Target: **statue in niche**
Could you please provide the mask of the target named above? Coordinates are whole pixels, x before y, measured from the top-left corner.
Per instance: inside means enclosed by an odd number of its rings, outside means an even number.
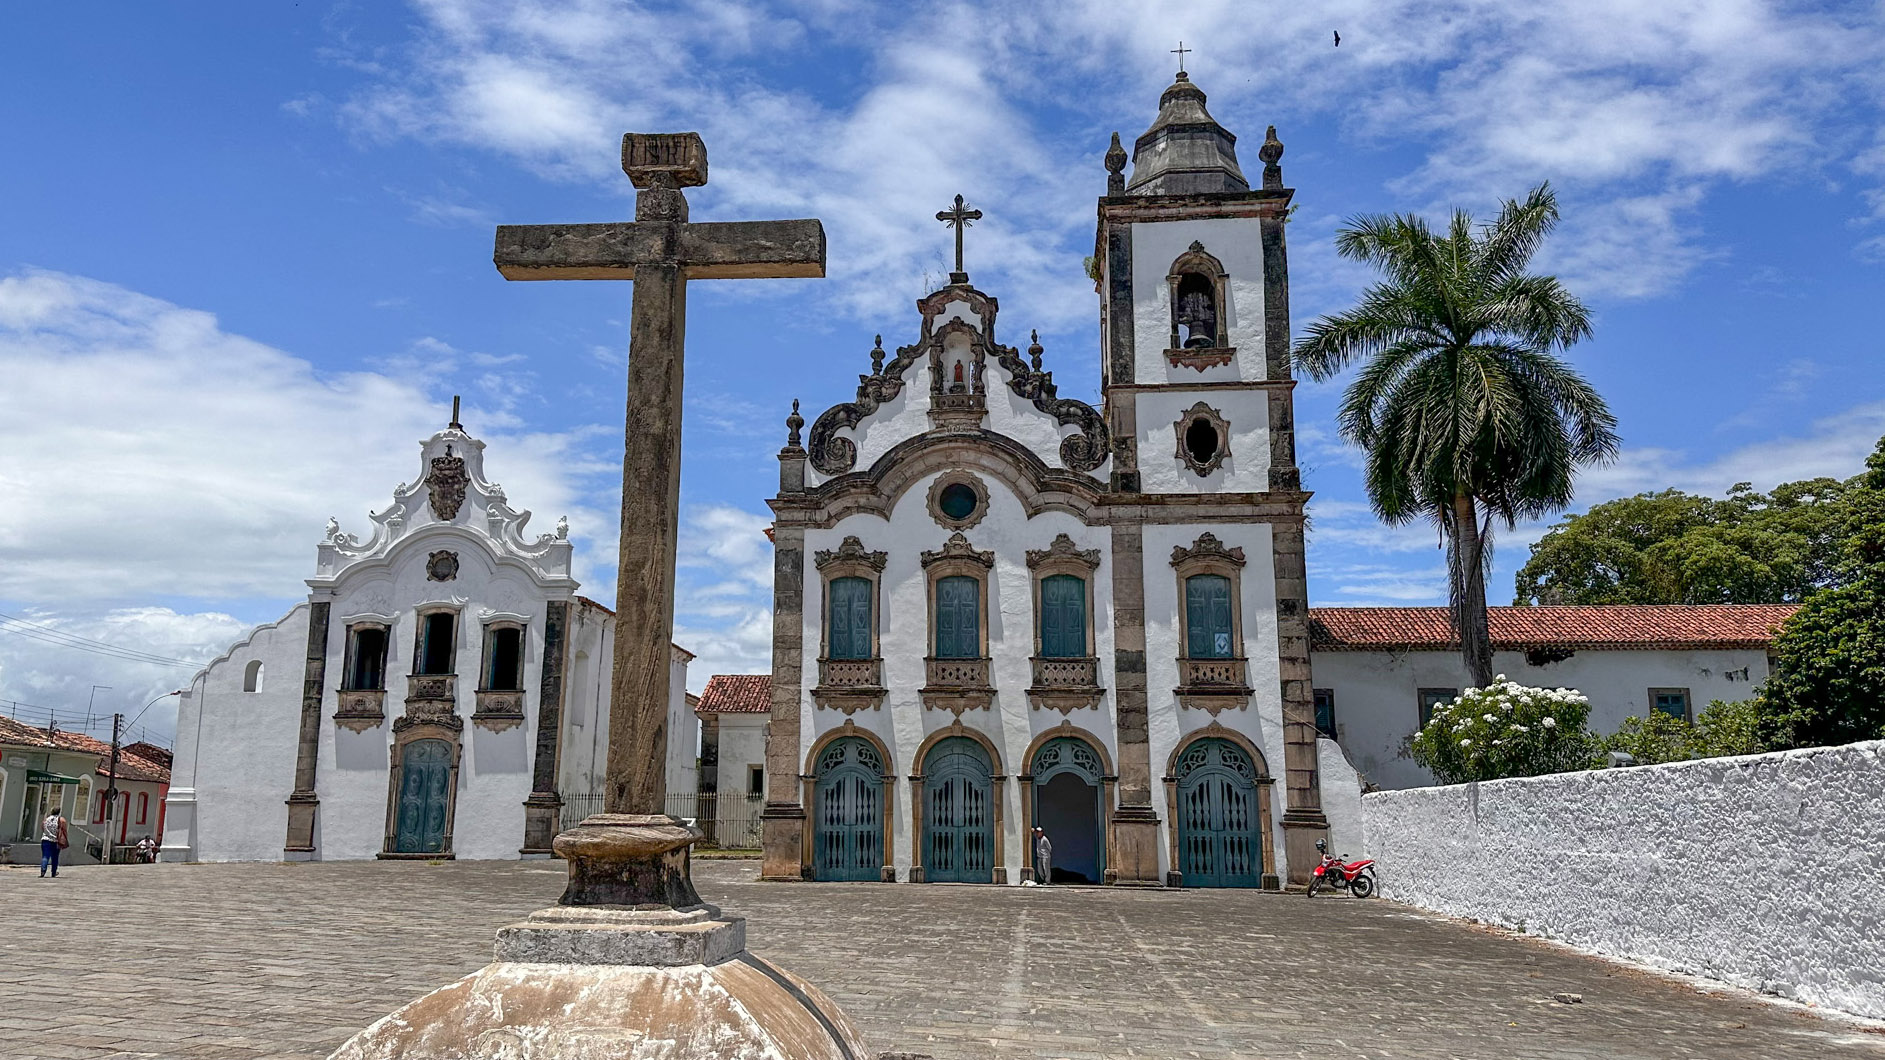
[[[953,378],[950,390],[951,394],[961,394],[966,392],[966,387],[964,379],[964,365],[958,360],[953,367]]]
[[[1183,329],[1182,346],[1187,349],[1210,348],[1218,345],[1217,328],[1218,318],[1214,286],[1208,277],[1195,273],[1186,273],[1180,279],[1177,293],[1176,324]]]

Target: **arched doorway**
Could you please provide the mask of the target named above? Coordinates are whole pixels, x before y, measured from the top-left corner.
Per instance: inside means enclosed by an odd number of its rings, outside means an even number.
[[[1263,834],[1267,824],[1260,795],[1260,769],[1245,750],[1227,739],[1214,737],[1195,740],[1178,755],[1173,771],[1176,787],[1177,870],[1185,887],[1260,887],[1265,872]]]
[[[1030,765],[1033,799],[1032,822],[1044,830],[1052,845],[1052,879],[1050,883],[1101,883],[1105,868],[1102,780],[1104,770],[1098,755],[1086,741],[1071,737],[1056,737],[1039,747]],[[1030,833],[1028,855],[1032,866],[1032,837]]]
[[[418,739],[405,744],[401,753],[401,775],[397,800],[394,852],[406,855],[444,852],[451,796],[453,747],[447,741],[439,739]]]
[[[952,736],[939,741],[926,755],[923,766],[925,817],[923,831],[925,879],[930,882],[963,882],[988,883],[993,879],[995,838],[992,787],[993,768],[988,754],[976,740],[963,736]]]
[[[883,844],[884,810],[884,764],[877,749],[861,737],[851,736],[834,740],[819,754],[813,812],[813,879],[824,881],[877,881],[885,863]]]

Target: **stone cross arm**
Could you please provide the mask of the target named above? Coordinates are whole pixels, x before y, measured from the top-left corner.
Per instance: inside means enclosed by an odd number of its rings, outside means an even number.
[[[637,265],[678,264],[686,279],[824,277],[826,242],[821,221],[814,219],[661,224],[638,222],[498,226],[493,260],[501,274],[508,280],[633,280]]]

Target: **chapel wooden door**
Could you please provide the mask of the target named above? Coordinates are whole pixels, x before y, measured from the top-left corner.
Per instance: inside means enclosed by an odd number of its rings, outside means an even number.
[[[452,781],[452,747],[445,740],[421,739],[406,744],[401,755],[401,779],[396,819],[395,853],[443,853]]]
[[[1265,825],[1258,812],[1256,769],[1242,749],[1223,739],[1204,739],[1192,744],[1178,762],[1179,869],[1186,887],[1259,887],[1263,872],[1261,830]]]
[[[814,808],[813,876],[820,881],[879,881],[884,860],[883,763],[876,749],[864,739],[849,737],[834,741],[820,756]]]
[[[992,883],[994,841],[992,794],[992,768],[986,751],[971,738],[957,736],[944,739],[927,755],[924,771],[925,792],[924,849],[925,879],[930,882]]]

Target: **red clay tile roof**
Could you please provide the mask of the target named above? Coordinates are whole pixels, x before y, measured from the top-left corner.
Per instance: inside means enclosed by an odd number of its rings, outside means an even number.
[[[110,745],[85,734],[58,730],[49,745],[46,729],[28,725],[12,718],[0,716],[0,744],[33,748],[47,748],[99,756],[99,763],[96,772],[101,776],[109,776]],[[158,783],[169,783],[171,771],[167,765],[140,755],[130,748],[140,746],[151,747],[155,751],[163,750],[147,744],[136,744],[121,748],[118,774],[120,779]]]
[[[771,710],[771,674],[755,674],[750,675],[712,675],[703,691],[696,712],[702,714],[735,713],[765,713]]]
[[[1617,605],[1605,606],[1489,607],[1490,632],[1495,648],[1509,650],[1554,647],[1582,650],[1682,650],[1766,647],[1773,642],[1775,630],[1798,608],[1794,605]],[[1363,651],[1458,650],[1446,607],[1334,607],[1309,609],[1313,651]]]

